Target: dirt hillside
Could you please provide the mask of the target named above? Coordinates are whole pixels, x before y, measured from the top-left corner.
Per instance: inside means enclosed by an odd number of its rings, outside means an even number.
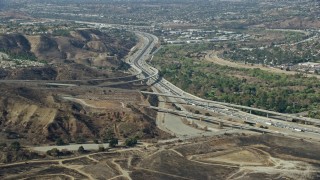
[[[66,61],[80,63],[80,64],[100,66],[113,66],[119,64],[119,60],[125,56],[135,44],[135,40],[129,37],[127,38],[120,38],[114,37],[114,32],[105,33],[97,30],[87,29],[83,30],[70,31],[68,35],[61,36],[47,35],[48,34],[30,36],[19,34],[9,34],[0,36],[0,43],[1,51],[5,51],[11,54],[18,55],[22,57],[33,57],[35,56],[38,61],[44,61],[50,63],[57,63]]]
[[[152,111],[142,108],[137,104],[148,103],[147,99],[139,93],[134,91],[130,92],[125,91],[121,92],[96,88],[84,89],[69,88],[63,89],[47,89],[43,87],[26,87],[14,85],[6,85],[2,84],[0,88],[0,125],[1,129],[0,136],[4,143],[17,140],[30,145],[34,144],[53,143],[59,138],[63,138],[65,142],[75,142],[80,139],[87,141],[92,141],[95,139],[104,139],[108,134],[121,139],[126,137],[152,138],[161,138],[164,134],[156,128],[155,119],[156,114]],[[64,98],[64,96],[70,97],[71,94],[74,98]]]

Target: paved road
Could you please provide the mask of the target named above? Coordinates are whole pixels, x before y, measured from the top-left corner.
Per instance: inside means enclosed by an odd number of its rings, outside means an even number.
[[[244,115],[244,112],[237,110],[232,111],[234,112],[229,112],[230,109],[235,108],[245,109],[252,110],[259,112],[263,112],[269,114],[277,115],[289,118],[292,118],[301,120],[315,124],[320,124],[320,120],[316,119],[301,117],[296,116],[287,114],[283,114],[276,112],[255,108],[243,106],[227,103],[218,102],[205,100],[188,93],[182,90],[171,83],[162,78],[158,80],[158,77],[153,77],[155,83],[153,86],[160,94],[154,93],[158,95],[163,95],[165,99],[170,99],[171,102],[176,102],[177,101],[173,98],[180,97],[179,101],[186,102],[193,105],[200,107],[204,107],[210,104],[215,106],[219,106],[219,108],[213,107],[208,108],[208,111],[212,111],[222,113],[226,115],[232,116],[236,116],[245,120],[263,124],[267,123],[271,123],[270,118],[264,118],[258,119],[250,114]],[[178,136],[182,136],[187,135],[193,136],[198,133],[185,127],[183,122],[173,115],[165,114],[167,115],[162,115],[164,120],[160,122],[159,126],[168,131],[173,132]],[[150,76],[153,71],[149,71],[151,66],[145,63],[146,57],[145,56],[135,59],[134,66],[139,69],[141,69],[143,73]],[[293,123],[289,126],[284,124],[273,124],[274,126],[282,128],[286,128],[294,130],[301,131],[300,127]],[[140,36],[146,36],[145,40],[150,44],[150,41],[154,41],[155,38],[151,35],[145,33],[141,33]],[[305,127],[304,131],[305,130],[311,132],[318,132],[318,127],[316,130],[312,127]],[[182,111],[187,111],[182,107]]]
[[[278,121],[279,122],[280,120],[275,119],[268,117],[268,118],[247,113],[234,108],[253,110],[253,111],[262,112],[266,113],[270,115],[276,115],[280,117],[289,118],[288,121],[291,119],[296,119],[308,122],[319,125],[320,124],[320,120],[311,118],[303,117],[295,116],[297,115],[279,113],[277,112],[260,109],[256,108],[233,104],[207,100],[196,98],[181,96],[174,95],[164,94],[153,92],[148,92],[142,91],[143,94],[152,94],[165,97],[170,97],[174,98],[183,99],[189,103],[202,108],[207,107],[208,109],[209,110],[225,114],[226,115],[236,116],[240,117],[245,120],[250,120],[259,119],[259,121],[264,121],[261,123],[269,123],[274,121]],[[307,128],[312,132],[319,132],[320,134],[320,129],[314,127],[308,126]],[[300,126],[304,127],[305,126],[300,124],[289,122],[291,123],[287,122],[286,123],[282,122],[284,124],[291,124],[293,127],[298,125],[297,129]]]
[[[80,146],[83,146],[85,150],[98,150],[100,146],[107,148],[109,147],[109,144],[107,143],[103,144],[75,144],[59,146],[47,146],[31,147],[30,149],[41,152],[46,152],[51,149],[56,148],[60,150],[66,149],[70,151],[77,151]]]

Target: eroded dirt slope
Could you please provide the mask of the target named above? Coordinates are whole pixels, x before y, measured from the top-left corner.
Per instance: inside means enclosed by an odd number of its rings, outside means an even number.
[[[120,139],[129,137],[150,138],[160,138],[165,134],[156,128],[154,112],[140,107],[139,104],[148,103],[147,99],[139,93],[135,91],[119,90],[100,88],[85,87],[81,88],[74,87],[66,88],[46,88],[46,86],[28,87],[2,84],[0,88],[0,115],[1,138],[4,142],[8,141],[17,140],[29,145],[47,143],[54,143],[57,138],[61,138],[66,142],[74,142],[79,138],[91,141],[95,139],[103,139],[108,133]]]

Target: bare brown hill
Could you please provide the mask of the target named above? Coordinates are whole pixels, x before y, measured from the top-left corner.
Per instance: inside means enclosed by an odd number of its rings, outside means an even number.
[[[66,143],[78,143],[91,142],[97,140],[106,142],[113,137],[123,140],[130,137],[137,137],[141,139],[150,139],[168,137],[169,135],[158,129],[155,122],[156,112],[141,107],[140,104],[156,103],[157,99],[142,95],[137,91],[133,91],[139,88],[147,88],[142,85],[133,85],[127,84],[122,89],[93,86],[93,82],[88,79],[103,78],[108,83],[120,80],[108,80],[104,78],[113,78],[128,75],[116,70],[126,65],[120,59],[126,55],[135,43],[135,39],[128,34],[121,32],[103,32],[88,29],[73,31],[63,36],[45,35],[29,36],[16,34],[0,36],[0,48],[13,58],[21,59],[25,58],[34,61],[44,60],[49,64],[39,67],[25,67],[0,69],[0,142],[9,144],[17,140],[24,146],[47,144],[54,144],[61,139]],[[10,151],[0,153],[0,162],[9,162],[31,158],[24,155],[12,155]],[[47,80],[58,83],[70,83],[74,86],[62,86],[45,84],[49,81],[12,81],[15,80]],[[62,82],[57,80],[80,80],[87,79],[87,81],[79,82]]]
[[[99,88],[81,89],[65,88],[67,89],[50,89],[35,87],[15,87],[18,85],[8,85],[2,84],[0,88],[0,125],[1,129],[0,136],[3,142],[9,142],[15,140],[21,141],[21,143],[27,145],[47,143],[54,143],[58,138],[62,138],[66,142],[75,142],[79,140],[84,141],[107,138],[107,136],[113,136],[121,139],[129,137],[150,138],[159,138],[163,137],[164,133],[157,129],[155,122],[155,113],[138,106],[139,103],[149,103],[140,93],[134,91],[124,92],[107,91]],[[69,94],[74,96],[74,101],[64,99],[62,95],[58,95],[57,93]],[[121,98],[121,101],[113,98]]]
[[[10,34],[8,35],[4,35],[0,36],[0,46],[2,50],[7,50],[13,53],[18,53],[27,52],[32,53],[30,52],[31,48],[30,44],[28,40],[24,35],[18,34],[12,35],[14,34]]]
[[[0,44],[1,50],[9,53],[10,54],[26,56],[35,56],[39,60],[45,61],[51,63],[62,62],[66,60],[73,62],[89,65],[102,66],[110,66],[119,65],[119,59],[123,58],[135,44],[135,39],[128,35],[128,37],[118,38],[118,32],[103,32],[96,30],[87,29],[83,30],[78,30],[72,31],[67,35],[62,36],[45,34],[43,35],[34,35],[30,36],[18,34],[0,35]]]
[[[66,64],[53,65],[42,67],[33,67],[13,69],[0,69],[0,79],[9,79],[32,80],[71,80],[82,79],[103,78],[108,78],[115,77],[124,76],[124,74],[120,72],[99,71],[99,70],[81,64],[71,63],[72,64],[64,63]]]

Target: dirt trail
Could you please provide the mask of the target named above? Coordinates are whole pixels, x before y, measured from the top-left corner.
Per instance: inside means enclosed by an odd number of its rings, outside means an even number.
[[[82,99],[75,98],[71,97],[63,97],[64,99],[78,103],[80,103],[82,105],[93,108],[98,109],[107,109],[105,108],[99,107],[89,104],[85,101]]]
[[[68,169],[71,169],[77,171],[78,173],[83,175],[87,177],[88,179],[93,180],[94,180],[94,179],[91,174],[89,174],[81,170],[81,168],[85,167],[82,165],[69,165],[63,164],[63,161],[65,160],[60,160],[59,163],[59,165]]]
[[[204,59],[207,61],[224,66],[227,66],[236,68],[240,68],[253,69],[258,68],[260,69],[268,72],[281,74],[294,75],[298,73],[299,72],[291,71],[287,71],[275,68],[269,67],[265,67],[261,65],[253,64],[254,65],[235,62],[229,61],[218,57],[218,53],[220,52],[214,51],[208,51]],[[320,79],[320,76],[318,75],[310,74],[306,74],[307,77],[315,77]]]
[[[49,160],[34,160],[21,162],[17,162],[9,164],[0,164],[0,168],[13,166],[16,165],[23,165],[27,163],[44,163],[51,162],[55,163],[56,162],[60,163],[60,161],[76,160],[77,159],[86,158],[87,156],[91,156],[101,154],[108,154],[113,152],[117,152],[134,151],[141,151],[141,149],[139,148],[131,148],[129,149],[122,149],[110,152],[100,152],[84,155],[73,157],[63,159]]]
[[[256,173],[266,173],[272,175],[276,175],[280,174],[289,178],[296,179],[307,179],[311,177],[313,173],[317,173],[317,170],[311,165],[307,163],[301,161],[297,161],[285,160],[277,158],[272,157],[269,153],[262,150],[258,148],[250,148],[250,152],[256,151],[255,153],[259,154],[263,156],[267,156],[267,160],[269,165],[263,165],[257,166],[243,165],[239,167],[239,170],[230,175],[229,175],[227,179],[241,179],[247,175],[248,173],[252,174],[253,172]]]
[[[114,161],[117,159],[113,159],[111,162],[116,165],[118,170],[123,174],[121,175],[127,178],[127,179],[132,180],[132,179],[129,174],[127,170],[126,172],[119,164]]]
[[[116,179],[120,177],[126,177],[122,175],[118,175],[118,176],[113,177],[107,180],[112,180]]]
[[[86,157],[91,160],[95,162],[99,162],[99,161],[91,157],[89,156],[91,155],[87,155]]]
[[[169,149],[172,151],[179,155],[179,156],[184,157],[183,154],[182,154],[176,150],[174,149]]]
[[[174,178],[179,178],[183,179],[192,180],[192,179],[185,177],[184,177],[177,175],[166,173],[158,171],[150,170],[151,169],[140,168],[136,168],[138,169],[151,172],[153,173],[167,175],[165,176],[170,176]]]
[[[189,157],[187,157],[188,160],[193,162],[205,165],[211,165],[209,166],[213,165],[225,167],[236,168],[240,167],[237,165],[231,165],[218,163],[208,162],[204,162],[191,159],[193,158],[193,155]]]
[[[39,178],[44,177],[48,178],[50,176],[64,176],[71,179],[71,180],[75,180],[76,179],[72,176],[65,174],[58,174],[60,175],[54,174],[45,174],[47,175],[42,175],[34,176],[20,179],[23,180],[33,178]]]
[[[41,160],[37,161],[37,160],[32,161],[20,162],[15,163],[7,164],[0,165],[0,168],[13,166],[18,165],[25,165],[26,163],[30,164],[35,163],[46,163],[50,162],[55,163],[59,163],[54,165],[59,166],[73,170],[86,177],[88,178],[86,179],[94,180],[94,179],[91,174],[89,174],[83,171],[82,168],[86,167],[83,165],[71,165],[65,164],[62,162],[69,160],[75,160],[83,158],[87,158],[95,162],[100,162],[100,161],[91,157],[92,155],[103,154],[107,154],[111,152],[97,152],[99,153],[95,153],[68,158],[63,159],[49,160]],[[119,177],[124,177],[130,180],[131,180],[131,178],[128,171],[125,171],[122,167],[114,161],[118,159],[112,159],[112,163],[116,165],[118,169],[122,174],[111,178],[109,179],[115,179]],[[136,151],[141,151],[141,149],[139,148],[133,148],[129,149],[121,149],[113,152],[119,152]],[[71,179],[75,179],[73,176],[65,174],[59,174],[70,178]],[[58,174],[48,174],[43,176],[47,176],[46,177],[51,175],[53,176]]]
[[[36,178],[49,178],[60,177],[57,175],[62,175],[67,179],[76,179],[78,175],[84,178],[82,179],[95,179],[95,173],[98,173],[100,178],[103,174],[99,174],[101,169],[101,173],[113,173],[112,175],[108,174],[109,180],[122,179],[126,179],[131,180],[130,174],[138,170],[142,170],[142,173],[150,173],[155,176],[161,175],[168,178],[175,179],[189,179],[189,177],[184,177],[184,174],[173,174],[165,169],[150,166],[144,168],[139,166],[141,161],[136,161],[135,157],[152,160],[154,158],[163,157],[157,154],[165,150],[171,151],[177,155],[176,158],[183,158],[199,165],[213,168],[217,167],[225,169],[234,169],[224,176],[225,179],[242,179],[250,177],[257,174],[264,174],[270,178],[281,177],[292,179],[312,179],[318,174],[318,168],[312,164],[303,161],[298,159],[289,160],[285,158],[273,157],[269,152],[261,148],[265,148],[268,146],[260,145],[240,147],[229,147],[229,145],[216,145],[223,147],[222,150],[214,151],[210,151],[207,153],[201,152],[201,149],[206,149],[208,145],[207,143],[202,143],[191,149],[194,154],[185,156],[179,151],[180,147],[172,146],[172,144],[165,146],[155,146],[147,150],[143,150],[148,143],[141,143],[138,147],[130,149],[120,149],[110,152],[101,152],[90,154],[80,155],[82,156],[63,159],[35,161],[28,161],[29,165],[25,165],[26,162],[16,163],[8,165],[0,165],[0,169],[3,167],[9,167],[15,164],[20,164],[24,166],[32,165],[32,162],[36,163],[47,162],[50,166],[62,167],[73,171],[71,172],[67,171],[59,173],[60,172],[49,172],[50,174],[34,176]],[[90,169],[84,169],[92,165],[98,165],[101,164],[105,165],[102,169],[98,168],[91,172]],[[259,165],[254,164],[255,161],[264,162]],[[73,162],[63,163],[67,160],[77,160]],[[113,156],[114,152],[122,152],[115,156]],[[55,163],[51,165],[50,162]],[[105,168],[109,170],[104,171]],[[230,162],[227,161],[231,158]],[[96,154],[97,156],[92,156]]]

